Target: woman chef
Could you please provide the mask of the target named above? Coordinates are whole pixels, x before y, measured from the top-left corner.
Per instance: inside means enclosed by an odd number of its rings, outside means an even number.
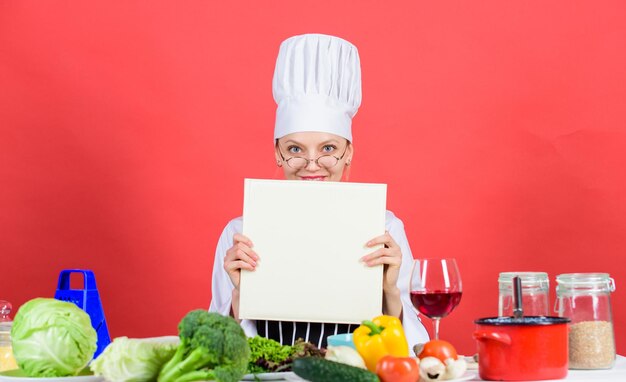
[[[315,34],[290,37],[281,44],[273,77],[273,95],[278,106],[274,132],[276,165],[282,168],[286,179],[312,181],[339,181],[352,160],[354,151],[351,130],[352,119],[361,103],[361,79],[359,55],[355,46],[337,37]],[[383,288],[383,313],[401,318],[409,345],[428,341],[428,334],[412,309],[408,290],[412,259],[412,255],[402,223],[391,211],[386,212],[386,233],[369,241],[366,246],[385,245],[360,259],[369,266],[384,265]],[[240,270],[253,271],[259,258],[250,239],[242,235],[242,217],[228,222],[218,242],[214,262],[210,310],[238,318]],[[284,344],[291,344],[298,337],[320,346],[326,347],[326,335],[351,332],[358,326],[345,324],[242,320],[241,324],[248,336],[259,335],[274,339]]]

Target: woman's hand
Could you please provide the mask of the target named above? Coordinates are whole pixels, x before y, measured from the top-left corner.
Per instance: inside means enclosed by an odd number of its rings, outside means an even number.
[[[361,258],[362,261],[369,266],[384,265],[383,282],[383,313],[395,316],[401,318],[402,312],[402,305],[400,297],[400,292],[397,286],[402,258],[401,248],[395,241],[387,231],[386,233],[371,240],[365,245],[369,247],[382,244],[385,246]]]
[[[361,258],[361,260],[369,266],[384,264],[383,290],[393,290],[397,289],[397,284],[402,258],[402,253],[400,248],[387,231],[385,234],[377,237],[369,241],[365,246],[370,247],[382,244],[385,246]]]
[[[241,269],[244,269],[252,271],[254,270],[259,259],[258,255],[252,249],[252,241],[244,235],[238,234],[233,235],[233,246],[227,250],[224,260],[224,269],[225,269],[237,291],[239,290]]]

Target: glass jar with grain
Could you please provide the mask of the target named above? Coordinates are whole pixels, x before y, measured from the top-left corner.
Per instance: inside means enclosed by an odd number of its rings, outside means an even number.
[[[8,370],[17,369],[17,365],[12,352],[11,336],[10,335],[12,321],[10,320],[9,315],[11,311],[11,304],[6,301],[0,299],[0,372]]]
[[[615,290],[614,280],[605,273],[571,273],[558,275],[556,279],[557,284],[556,289],[557,298],[555,309],[559,316],[570,318],[571,322],[569,337],[569,369],[607,369],[613,367],[616,355],[610,294]]]
[[[502,317],[505,316],[513,316],[514,303],[513,294],[513,278],[517,276],[521,278],[522,290],[522,303],[524,315],[529,316],[548,316],[549,310],[549,280],[547,272],[501,272],[498,279],[499,285],[499,294],[498,315]]]

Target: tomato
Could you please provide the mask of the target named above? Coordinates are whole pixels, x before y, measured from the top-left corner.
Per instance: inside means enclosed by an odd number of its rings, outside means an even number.
[[[434,357],[439,359],[445,363],[445,360],[449,358],[458,359],[458,355],[456,350],[451,343],[443,340],[431,340],[423,345],[423,347],[418,356],[419,359],[422,359],[426,357]]]
[[[419,359],[412,357],[396,357],[389,355],[383,357],[377,362],[376,369],[376,373],[382,382],[417,382],[419,379]]]

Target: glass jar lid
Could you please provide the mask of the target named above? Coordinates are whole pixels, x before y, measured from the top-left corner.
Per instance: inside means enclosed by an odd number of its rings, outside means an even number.
[[[4,300],[0,300],[0,344],[5,345],[10,343],[10,334],[11,330],[12,322],[9,317],[10,312],[12,307],[10,303]]]
[[[4,300],[0,300],[0,323],[9,322],[11,321],[9,317],[9,315],[11,312],[12,306],[9,302]]]
[[[519,276],[522,282],[522,286],[530,287],[533,286],[544,287],[548,288],[549,282],[548,274],[545,272],[500,272],[498,280],[499,284],[505,286],[512,286],[512,281],[514,277]]]
[[[557,288],[557,292],[576,291],[583,293],[594,292],[611,292],[615,291],[615,282],[608,273],[569,273],[556,276]]]

